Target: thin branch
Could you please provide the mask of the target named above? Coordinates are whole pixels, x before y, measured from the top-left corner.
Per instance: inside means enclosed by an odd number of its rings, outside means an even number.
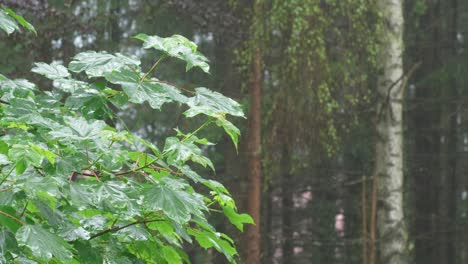
[[[95,159],[97,160],[94,160],[90,165],[88,160],[88,162],[89,166],[86,168],[84,169],[90,169],[98,163],[100,159],[104,156],[104,153],[102,153]]]
[[[405,73],[400,76],[400,77],[389,86],[387,90],[387,95],[386,97],[389,102],[391,99],[391,93],[392,89],[396,87],[398,83],[402,82],[399,88],[404,90],[406,86],[408,81],[414,73],[420,66],[422,64],[421,62],[417,62]]]
[[[146,77],[155,70],[155,69],[160,63],[161,62],[169,55],[165,54],[159,58],[153,65],[149,71],[141,78],[140,83],[144,81],[145,81]]]
[[[94,170],[88,169],[83,169],[81,172],[73,171],[71,175],[70,177],[69,175],[69,183],[70,183],[77,180],[80,175],[82,176],[91,177],[95,177],[98,182],[102,181],[98,178],[100,177]]]
[[[191,94],[195,94],[195,92],[183,87],[177,85],[173,83],[167,81],[157,80],[146,80],[146,82],[154,82],[166,84],[174,87],[180,90],[187,92]]]
[[[0,190],[0,193],[3,192],[7,191],[13,188],[13,186],[11,186]]]
[[[128,170],[114,173],[115,176],[118,176],[127,174],[134,173],[138,171],[146,168],[150,166],[155,163],[158,159],[156,159],[152,161],[147,164],[144,165],[135,169]]]
[[[10,103],[6,101],[2,100],[0,100],[0,103],[8,105],[10,105]]]
[[[111,228],[115,227],[116,222],[117,224],[118,218],[116,218],[115,220],[114,218],[113,224],[112,222]]]
[[[139,171],[140,175],[141,174],[151,182],[154,184],[157,184],[157,181],[151,176],[147,173],[145,172]]]
[[[99,177],[94,170],[90,170],[91,174],[95,177],[98,182],[102,182],[101,181],[99,178]]]
[[[122,93],[122,91],[113,90],[117,92],[116,93],[108,95],[106,95],[106,99],[107,97],[108,99],[113,97],[120,93]]]
[[[2,211],[0,211],[0,214],[8,217],[14,220],[22,225],[24,225],[24,222],[13,216],[9,214]]]
[[[139,72],[134,68],[130,65],[126,65],[137,75],[138,75],[138,77],[141,81],[142,79]]]
[[[151,166],[149,167],[155,170],[164,171],[174,175],[179,176],[183,174],[178,172],[177,172],[170,169],[165,168],[158,166]]]
[[[115,176],[118,176],[127,174],[134,173],[141,170],[149,167],[159,160],[159,158],[155,158],[154,160],[140,167],[129,170],[118,172],[114,173]],[[180,142],[183,142],[187,140],[193,136],[201,130],[206,126],[214,122],[214,120],[210,118],[198,128],[193,132],[185,136]],[[162,156],[163,156],[168,153],[164,151],[161,155]]]
[[[8,173],[4,176],[0,182],[0,185],[2,185],[7,179],[11,174],[16,167],[16,166],[17,165],[13,166],[12,167]]]
[[[193,132],[189,134],[180,141],[181,142],[183,142],[187,140],[191,137],[193,136],[201,130],[206,126],[210,124],[215,121],[211,118],[204,123],[198,128]]]
[[[422,64],[421,62],[417,62],[410,68],[408,72],[404,73],[395,81],[391,84],[389,86],[387,89],[387,94],[384,102],[377,115],[378,118],[381,118],[383,114],[383,109],[386,107],[390,107],[390,114],[393,121],[394,119],[393,111],[391,108],[390,102],[392,101],[391,94],[393,88],[394,88],[401,82],[399,89],[402,89],[404,93],[404,91],[408,81],[414,73],[420,66]]]
[[[20,217],[23,217],[25,212],[26,212],[26,210],[29,202],[28,200],[23,208],[22,213],[21,211]]]
[[[417,69],[421,66],[422,62],[418,61],[420,62],[415,63],[410,69],[407,73],[403,81],[403,82],[402,86],[404,90],[405,89],[409,80]]]
[[[142,155],[144,155],[144,153],[140,153],[136,161],[135,162],[133,169],[134,170],[136,170]],[[145,159],[145,166],[146,164],[146,157]]]
[[[150,220],[144,220],[136,221],[126,225],[122,226],[114,226],[110,228],[97,233],[93,235],[88,239],[91,240],[95,238],[106,234],[112,232],[119,231],[123,229],[127,228],[131,226],[139,224],[144,224],[159,221],[161,221],[161,219],[154,219]]]
[[[42,172],[40,167],[33,166],[35,167],[34,168],[36,171],[37,172],[42,176],[45,177],[46,176],[44,172]]]

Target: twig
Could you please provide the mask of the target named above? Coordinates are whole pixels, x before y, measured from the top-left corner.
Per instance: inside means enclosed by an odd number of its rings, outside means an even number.
[[[398,79],[391,84],[389,86],[387,89],[387,93],[384,104],[383,105],[378,114],[377,113],[378,118],[382,118],[383,110],[387,105],[390,109],[390,114],[393,121],[394,119],[393,111],[391,108],[390,101],[392,101],[391,94],[392,89],[395,88],[401,81],[400,89],[402,89],[403,93],[406,86],[408,81],[413,74],[419,67],[421,64],[421,62],[416,62],[410,69],[407,73],[403,73]]]
[[[417,69],[421,66],[422,62],[418,62],[414,64],[407,73],[404,79],[402,84],[402,88],[405,89],[407,85],[408,81]]]
[[[134,68],[130,65],[127,65],[138,77],[140,80],[142,79],[139,72]]]
[[[140,171],[138,172],[141,174],[151,182],[155,184],[157,184],[157,181],[147,173]]]
[[[7,179],[11,174],[15,168],[16,166],[17,165],[13,166],[12,167],[8,173],[4,176],[0,182],[0,185],[2,185]]]
[[[26,210],[29,202],[28,200],[23,208],[22,213],[21,211],[20,217],[23,217],[25,212],[26,212]]]
[[[193,136],[206,126],[212,123],[213,121],[213,119],[211,118],[204,123],[198,128],[193,132],[184,137],[180,142],[183,142],[187,140],[191,137]]]
[[[102,182],[101,181],[99,178],[99,177],[94,170],[90,170],[91,174],[95,177],[98,182]]]
[[[34,166],[34,168],[36,171],[37,172],[42,176],[44,177],[47,176],[43,173],[45,172],[42,172],[40,167],[38,167]]]
[[[157,60],[153,65],[149,71],[141,78],[140,83],[144,81],[145,81],[146,77],[152,72],[154,71],[154,70],[160,62],[161,62],[169,55],[165,54]]]
[[[0,211],[0,215],[1,214],[10,218],[14,220],[22,225],[24,225],[24,222],[23,222],[17,218],[9,214],[2,211]]]
[[[128,170],[114,173],[115,176],[126,175],[124,174],[134,173],[138,171],[146,168],[155,163],[158,159],[156,159],[152,161],[147,164],[144,165],[135,169]]]
[[[134,171],[136,170],[142,155],[145,153],[140,153],[136,161],[135,162],[133,169]],[[145,165],[146,163],[146,158],[145,159]],[[144,155],[146,156],[146,154]]]
[[[182,173],[176,172],[170,169],[162,168],[164,167],[155,166],[151,166],[149,167],[155,170],[163,171],[168,172],[171,174],[179,176],[183,174]]]
[[[187,92],[191,94],[195,94],[195,92],[183,87],[177,85],[173,83],[167,81],[157,80],[146,80],[146,82],[154,82],[166,84],[174,87],[180,90]]]
[[[102,153],[95,159],[97,160],[94,160],[90,165],[88,160],[89,167],[88,165],[87,169],[90,169],[99,162],[99,161],[104,155],[104,153]]]
[[[93,235],[88,239],[91,240],[95,238],[106,234],[112,232],[119,231],[128,227],[139,224],[144,224],[152,222],[161,221],[161,219],[154,219],[150,220],[144,220],[133,222],[129,224],[122,226],[116,227],[118,226],[114,226],[110,228],[97,233]]]
[[[116,222],[117,224],[118,218],[116,218],[115,220],[114,218],[113,224],[112,222],[111,228],[114,227],[115,227]]]
[[[126,175],[124,174],[134,173],[137,171],[147,168],[152,165],[157,161],[160,159],[156,158],[154,160],[140,167],[129,170],[118,172],[114,173],[115,176]],[[185,136],[180,142],[183,142],[187,140],[193,136],[201,130],[206,126],[214,122],[214,120],[210,118],[205,122],[198,128],[193,132]],[[163,156],[168,153],[164,151],[161,155],[162,156]]]
[[[7,191],[13,188],[13,186],[11,186],[0,190],[0,193],[3,192]]]

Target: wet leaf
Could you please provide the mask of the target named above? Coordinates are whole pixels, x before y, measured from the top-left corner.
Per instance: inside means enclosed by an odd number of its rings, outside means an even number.
[[[38,225],[26,225],[21,227],[16,234],[16,238],[19,246],[23,246],[29,248],[33,256],[41,260],[45,261],[49,261],[54,258],[66,263],[72,259],[73,255],[71,251],[71,246],[65,241],[61,238],[56,235],[51,233]]]

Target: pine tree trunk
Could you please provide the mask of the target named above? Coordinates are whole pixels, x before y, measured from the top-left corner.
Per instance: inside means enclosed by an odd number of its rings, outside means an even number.
[[[261,183],[261,85],[262,87],[261,79],[261,58],[260,51],[257,47],[254,52],[252,82],[250,88],[250,101],[251,99],[250,112],[249,135],[248,143],[249,151],[248,174],[248,212],[252,217],[256,225],[249,225],[247,229],[246,254],[246,264],[256,264],[260,263],[260,256],[261,244],[260,235]]]
[[[377,225],[379,245],[379,264],[398,264],[409,263],[409,258],[406,246],[407,242],[407,233],[404,215],[403,200],[403,174],[402,121],[403,79],[403,42],[402,38],[403,28],[402,0],[379,0],[379,8],[384,18],[383,29],[383,35],[380,58],[382,64],[382,74],[379,78],[378,85],[378,92],[381,99],[377,112],[376,127],[377,131],[376,156],[376,167],[378,199],[377,220]]]
[[[411,101],[411,122],[408,123],[414,143],[411,155],[411,170],[413,210],[413,218],[412,235],[414,239],[414,263],[438,263],[436,244],[436,222],[434,221],[437,209],[438,165],[437,155],[439,146],[439,137],[437,129],[432,128],[439,122],[439,107],[433,103],[437,95],[437,87],[431,82],[414,86],[414,97]],[[417,38],[411,51],[412,61],[422,61],[422,67],[414,79],[419,80],[426,78],[440,63],[440,59],[438,43],[440,33],[439,24],[431,21],[440,21],[435,2],[428,4],[428,9],[420,19],[412,22],[424,24],[434,23],[428,30],[420,31],[416,28]],[[415,15],[411,13],[409,19]],[[423,45],[420,43],[428,43]]]
[[[453,199],[454,186],[453,182],[454,178],[455,158],[453,154],[455,150],[455,144],[456,137],[454,131],[454,123],[450,115],[453,113],[453,105],[443,105],[442,108],[440,122],[440,129],[441,131],[439,155],[440,169],[438,205],[438,233],[437,237],[438,247],[438,253],[439,263],[453,263],[453,253],[454,247],[452,238],[454,237],[454,229],[453,222],[454,216],[453,211],[453,206],[455,202]],[[442,98],[447,101],[447,93],[443,92]]]
[[[468,144],[466,132],[468,129],[468,108],[465,106],[468,105],[468,101],[466,98],[467,92],[464,86],[468,83],[468,79],[465,73],[457,76],[458,95],[461,99],[458,103],[458,112],[457,117],[461,121],[457,123],[458,137],[457,148],[458,146],[458,151],[456,179],[456,194],[457,198],[456,211],[457,220],[465,224],[460,224],[456,226],[455,245],[456,243],[456,263],[468,263],[468,227],[467,223],[468,219],[468,214],[467,210],[468,202],[468,180],[466,176],[468,173],[468,163],[466,162],[468,158]],[[458,17],[458,29],[465,27],[468,23],[468,16],[460,14],[468,14],[468,1],[458,1],[458,11],[460,15]],[[457,43],[459,46],[457,50],[457,54],[465,56],[468,49],[468,45],[467,41]]]
[[[454,263],[455,251],[455,246],[454,242],[455,234],[454,220],[456,216],[455,211],[456,198],[455,194],[455,169],[457,164],[456,153],[457,140],[456,127],[456,120],[457,106],[452,100],[456,97],[457,87],[456,76],[452,73],[445,82],[441,81],[441,93],[440,130],[439,164],[440,164],[438,219],[438,247],[439,263]],[[442,65],[448,65],[456,55],[456,40],[458,16],[457,0],[443,1],[441,7],[441,17],[445,18],[446,22],[442,24],[447,27],[441,33],[442,36],[441,41]]]
[[[294,255],[293,248],[294,250],[293,235],[293,216],[294,212],[293,193],[293,188],[292,177],[290,167],[291,165],[290,154],[288,150],[288,146],[283,146],[281,161],[281,182],[282,224],[282,263],[285,264],[294,263],[293,259]]]
[[[339,153],[336,158],[334,167],[338,168],[337,169],[337,173],[335,179],[337,185],[335,202],[336,206],[335,223],[335,233],[336,245],[334,249],[334,259],[333,263],[338,264],[342,264],[347,263],[348,255],[347,257],[346,242],[347,235],[346,222],[346,215],[348,215],[347,205],[346,196],[346,189],[345,184],[347,180],[347,176],[345,172],[344,161],[344,153]],[[340,224],[343,224],[342,229]]]

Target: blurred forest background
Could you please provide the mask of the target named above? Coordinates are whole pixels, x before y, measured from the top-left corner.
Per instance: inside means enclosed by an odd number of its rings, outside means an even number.
[[[245,263],[419,263],[423,264],[468,263],[468,58],[466,36],[468,32],[468,2],[464,0],[371,1],[367,0],[174,0],[0,0],[33,23],[41,37],[18,34],[0,41],[0,72],[13,78],[27,75],[33,61],[68,63],[75,53],[87,50],[104,50],[141,56],[140,44],[130,37],[140,33],[163,35],[181,34],[197,42],[200,51],[210,57],[212,72],[208,77],[198,70],[181,75],[173,75],[184,70],[182,63],[174,62],[159,69],[160,78],[173,80],[185,87],[207,86],[240,101],[249,115],[248,120],[235,120],[243,130],[238,154],[226,136],[221,144],[205,149],[217,166],[213,177],[227,185],[237,200],[241,211],[250,213],[259,224],[243,234],[225,227],[224,219],[212,219],[220,229],[235,237]],[[400,131],[404,143],[398,154],[403,160],[399,188],[391,189],[379,182],[380,135],[378,126],[385,117],[395,126],[392,114],[382,118],[382,109],[396,102],[404,107]],[[193,124],[171,117],[184,111],[179,106],[164,106],[171,116],[155,115],[145,107],[130,107],[120,114],[120,124],[157,143],[167,135],[174,134],[171,127],[189,128]],[[387,85],[388,94],[383,93],[379,78],[387,69],[383,50],[391,43],[385,36],[387,29],[399,25],[389,20],[382,1],[402,4],[403,53],[398,55],[403,64],[394,84]],[[193,263],[224,263],[224,259],[213,252],[202,252],[188,248]],[[380,211],[392,217],[393,210],[404,212],[395,224],[379,221]],[[396,241],[399,252],[388,258],[378,249]],[[401,95],[392,102],[391,90],[396,83]],[[402,196],[403,202],[389,198],[389,193]],[[209,138],[218,138],[222,135],[207,130]],[[389,233],[378,232],[386,227]]]

